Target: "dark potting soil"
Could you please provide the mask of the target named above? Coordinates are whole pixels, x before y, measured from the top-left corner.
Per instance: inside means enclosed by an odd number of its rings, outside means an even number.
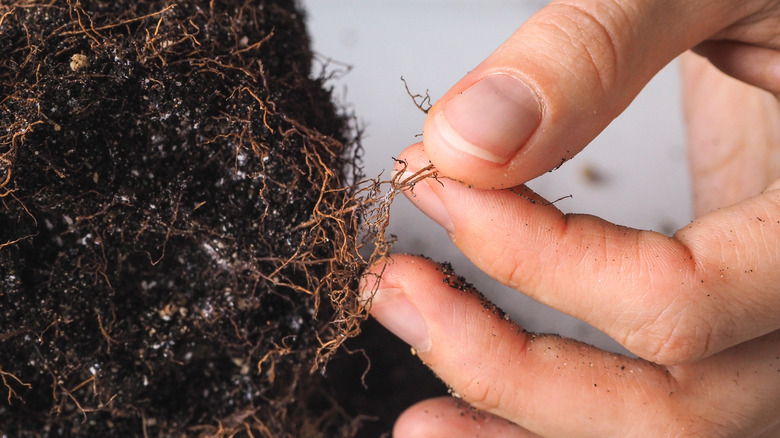
[[[7,1],[0,4],[0,394],[0,432],[6,436],[355,436],[362,421],[373,431],[386,431],[408,398],[364,390],[359,384],[367,361],[339,358],[323,372],[330,357],[364,320],[355,291],[360,271],[366,263],[358,254],[357,228],[361,217],[346,183],[355,177],[356,141],[348,118],[338,112],[322,79],[310,78],[312,58],[301,12],[293,0],[162,1],[54,1]],[[409,392],[417,395],[414,380],[424,367],[395,361],[396,357],[373,361],[369,377],[379,382],[392,372],[377,372],[383,365],[404,371]],[[358,337],[357,342],[382,353],[403,348]],[[366,424],[363,414],[377,416]]]

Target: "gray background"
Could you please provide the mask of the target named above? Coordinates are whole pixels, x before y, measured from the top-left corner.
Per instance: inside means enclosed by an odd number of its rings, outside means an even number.
[[[539,0],[306,0],[301,3],[307,11],[309,29],[315,51],[320,55],[352,66],[348,74],[331,82],[339,101],[352,109],[361,121],[365,131],[363,142],[366,175],[374,176],[393,167],[392,158],[418,139],[425,116],[413,105],[400,79],[404,77],[413,91],[422,92],[427,88],[434,100],[505,40],[518,26],[547,3]],[[562,211],[594,214],[623,225],[669,233],[691,221],[690,188],[685,160],[684,135],[680,105],[677,64],[673,62],[647,86],[628,110],[611,124],[589,147],[559,169],[529,183],[530,187],[548,199],[573,195],[557,204]],[[453,246],[444,232],[403,198],[399,196],[392,209],[390,233],[398,234],[397,252],[423,253],[436,260],[452,262],[457,270],[528,330],[559,333],[614,351],[620,351],[613,341],[588,325],[549,308],[497,283],[480,272]],[[596,183],[586,176],[594,171],[604,180]]]

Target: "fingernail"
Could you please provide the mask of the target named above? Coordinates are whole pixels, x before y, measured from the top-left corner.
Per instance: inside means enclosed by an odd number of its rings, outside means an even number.
[[[450,233],[454,232],[454,226],[450,215],[441,200],[430,187],[429,183],[438,184],[438,181],[428,178],[415,182],[412,186],[402,192],[424,213],[445,229]],[[414,172],[404,171],[396,181],[402,182],[414,176]]]
[[[503,164],[512,159],[540,124],[541,116],[541,108],[536,96],[527,85],[512,76],[496,73],[481,80],[452,99],[434,118],[434,125],[441,139],[452,147],[469,154],[494,163]]]
[[[415,305],[408,300],[401,289],[392,288],[382,289],[376,291],[370,303],[369,308],[372,316],[376,319],[385,327],[420,353],[428,352],[431,347],[431,341],[426,324]]]

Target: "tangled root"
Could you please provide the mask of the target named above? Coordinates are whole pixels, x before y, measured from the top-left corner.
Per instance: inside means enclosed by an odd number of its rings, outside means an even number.
[[[360,421],[347,416],[319,385],[318,373],[347,338],[356,335],[367,314],[356,289],[364,269],[386,254],[393,241],[384,235],[393,196],[434,171],[426,168],[414,178],[358,181],[359,138],[349,117],[337,113],[321,78],[309,78],[312,59],[300,11],[292,0],[96,2],[26,0],[0,4],[0,378],[8,399],[0,407],[0,429],[10,435],[55,436],[87,435],[106,436],[353,436]]]

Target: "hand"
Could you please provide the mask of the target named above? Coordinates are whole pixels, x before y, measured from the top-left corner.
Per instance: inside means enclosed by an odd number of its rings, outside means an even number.
[[[402,155],[412,171],[433,162],[446,178],[418,184],[407,194],[414,203],[448,231],[455,244],[481,269],[505,284],[598,327],[641,358],[632,360],[563,338],[527,334],[466,288],[452,288],[442,280],[452,276],[433,263],[419,257],[395,256],[383,268],[380,284],[367,275],[364,290],[379,288],[370,305],[372,315],[415,348],[420,357],[466,401],[482,411],[473,415],[452,399],[433,399],[412,407],[398,421],[395,432],[398,437],[475,436],[776,436],[780,431],[780,180],[780,106],[775,96],[780,90],[780,7],[768,1],[599,2],[583,0],[553,3],[523,25],[511,39],[454,87],[429,111],[423,145],[414,145]],[[549,170],[578,152],[618,114],[657,70],[682,51],[693,46],[724,71],[769,93],[726,77],[693,53],[683,58],[686,116],[689,126],[689,148],[697,219],[671,237],[618,226],[591,216],[565,215],[518,184]],[[499,89],[501,98],[484,97]]]

